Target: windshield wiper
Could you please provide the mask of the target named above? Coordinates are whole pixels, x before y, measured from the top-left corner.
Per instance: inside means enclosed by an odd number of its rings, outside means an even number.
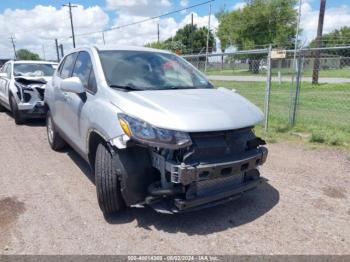
[[[134,86],[128,85],[112,85],[114,84],[110,85],[109,86],[114,89],[119,89],[123,91],[141,91],[145,89],[138,88]]]
[[[184,86],[166,86],[161,89],[170,89],[174,90],[179,89],[196,89],[196,87]]]

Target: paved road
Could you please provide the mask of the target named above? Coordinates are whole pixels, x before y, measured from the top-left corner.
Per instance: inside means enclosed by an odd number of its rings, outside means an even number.
[[[130,209],[119,215],[106,218],[100,212],[96,199],[94,180],[88,167],[77,154],[70,150],[58,153],[51,150],[47,144],[45,128],[41,122],[16,127],[11,117],[4,113],[0,114],[0,254],[176,254],[344,254],[350,251],[350,176],[350,165],[349,156],[333,149],[315,150],[285,143],[269,144],[270,156],[266,165],[261,171],[271,181],[235,202],[201,211],[170,216],[158,214],[149,209]]]
[[[211,80],[226,81],[232,81],[251,82],[265,82],[267,78],[264,76],[230,76],[212,75],[208,75],[210,76],[206,76]],[[319,83],[350,83],[350,78],[339,78],[321,77],[323,78],[319,78]],[[305,82],[312,82],[312,78],[310,77],[302,77],[302,81]],[[291,82],[291,77],[282,77],[282,82]],[[274,82],[278,82],[279,81],[278,77],[272,77],[272,81]]]

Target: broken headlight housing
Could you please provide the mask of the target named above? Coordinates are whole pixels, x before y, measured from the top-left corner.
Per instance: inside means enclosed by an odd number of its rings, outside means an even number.
[[[135,140],[148,145],[156,147],[174,149],[182,148],[191,145],[192,143],[190,136],[184,132],[176,131],[155,127],[148,123],[139,119],[129,116],[125,114],[118,114],[119,122],[122,129],[126,135]]]

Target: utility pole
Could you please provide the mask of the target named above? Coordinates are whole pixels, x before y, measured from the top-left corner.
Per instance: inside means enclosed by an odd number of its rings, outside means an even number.
[[[16,48],[14,39],[15,41],[15,38],[11,35],[11,37],[9,39],[11,40],[13,48],[14,54],[14,59],[17,59]]]
[[[64,56],[63,45],[61,44],[59,45],[61,53],[61,58],[65,57]]]
[[[159,44],[160,40],[160,30],[159,23],[157,23],[157,41]]]
[[[42,51],[43,59],[46,60],[46,54],[45,49],[45,45],[42,45]]]
[[[105,41],[104,31],[102,31],[102,37],[104,46],[106,44]]]
[[[191,45],[191,52],[193,55],[193,32],[194,26],[193,11],[191,14],[191,33],[190,37]]]
[[[55,42],[57,57],[57,62],[61,61],[60,60],[59,51],[58,41],[56,37]]]
[[[207,39],[206,46],[206,53],[205,68],[205,72],[207,71],[208,55],[209,49],[208,51],[209,47],[209,43],[210,33],[211,17],[211,13],[212,9],[211,3],[209,7],[209,12],[208,27]]]
[[[69,9],[70,20],[71,26],[72,35],[73,45],[74,49],[76,47],[75,40],[74,28],[73,23],[72,8],[77,7],[76,5],[73,5],[69,2],[68,4],[64,4],[63,6],[67,6]]]
[[[325,12],[326,0],[320,0],[320,7],[319,16],[317,33],[316,42],[316,48],[320,48],[321,46],[322,34],[323,30],[324,18]],[[319,59],[320,55],[320,50],[316,50],[315,53],[314,65],[313,69],[312,84],[318,84],[319,72],[320,63]]]

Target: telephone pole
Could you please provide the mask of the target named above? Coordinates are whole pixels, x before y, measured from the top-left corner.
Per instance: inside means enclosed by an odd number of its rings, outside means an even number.
[[[157,23],[157,41],[159,44],[160,40],[160,30],[159,23]]]
[[[104,31],[102,31],[102,36],[103,44],[106,45],[105,38]]]
[[[61,54],[61,58],[65,57],[64,56],[63,44],[60,44],[59,46]]]
[[[193,36],[194,26],[193,11],[191,14],[191,33],[190,37],[191,45],[191,54],[193,54]]]
[[[77,7],[77,5],[72,5],[70,2],[67,4],[62,5],[65,6],[69,8],[70,21],[71,25],[72,37],[73,42],[73,46],[74,48],[76,47],[75,40],[74,28],[73,23],[72,8]]]
[[[320,0],[320,9],[319,16],[317,33],[316,42],[316,48],[320,48],[321,46],[322,34],[323,30],[324,18],[325,12],[326,0]],[[316,50],[315,53],[314,65],[313,69],[312,84],[318,84],[319,72],[320,63],[319,59],[320,55],[320,50]]]
[[[61,61],[60,60],[59,51],[58,41],[56,37],[55,42],[57,57],[57,62]]]
[[[14,59],[17,59],[16,51],[15,40],[14,42],[15,38],[11,35],[11,37],[9,39],[11,40],[13,48],[14,54]]]
[[[206,44],[206,55],[205,60],[206,58],[205,63],[205,73],[207,70],[208,59],[209,49],[208,51],[209,47],[209,41],[210,35],[211,19],[212,6],[210,3],[209,7],[209,11],[208,24],[208,28]]]

